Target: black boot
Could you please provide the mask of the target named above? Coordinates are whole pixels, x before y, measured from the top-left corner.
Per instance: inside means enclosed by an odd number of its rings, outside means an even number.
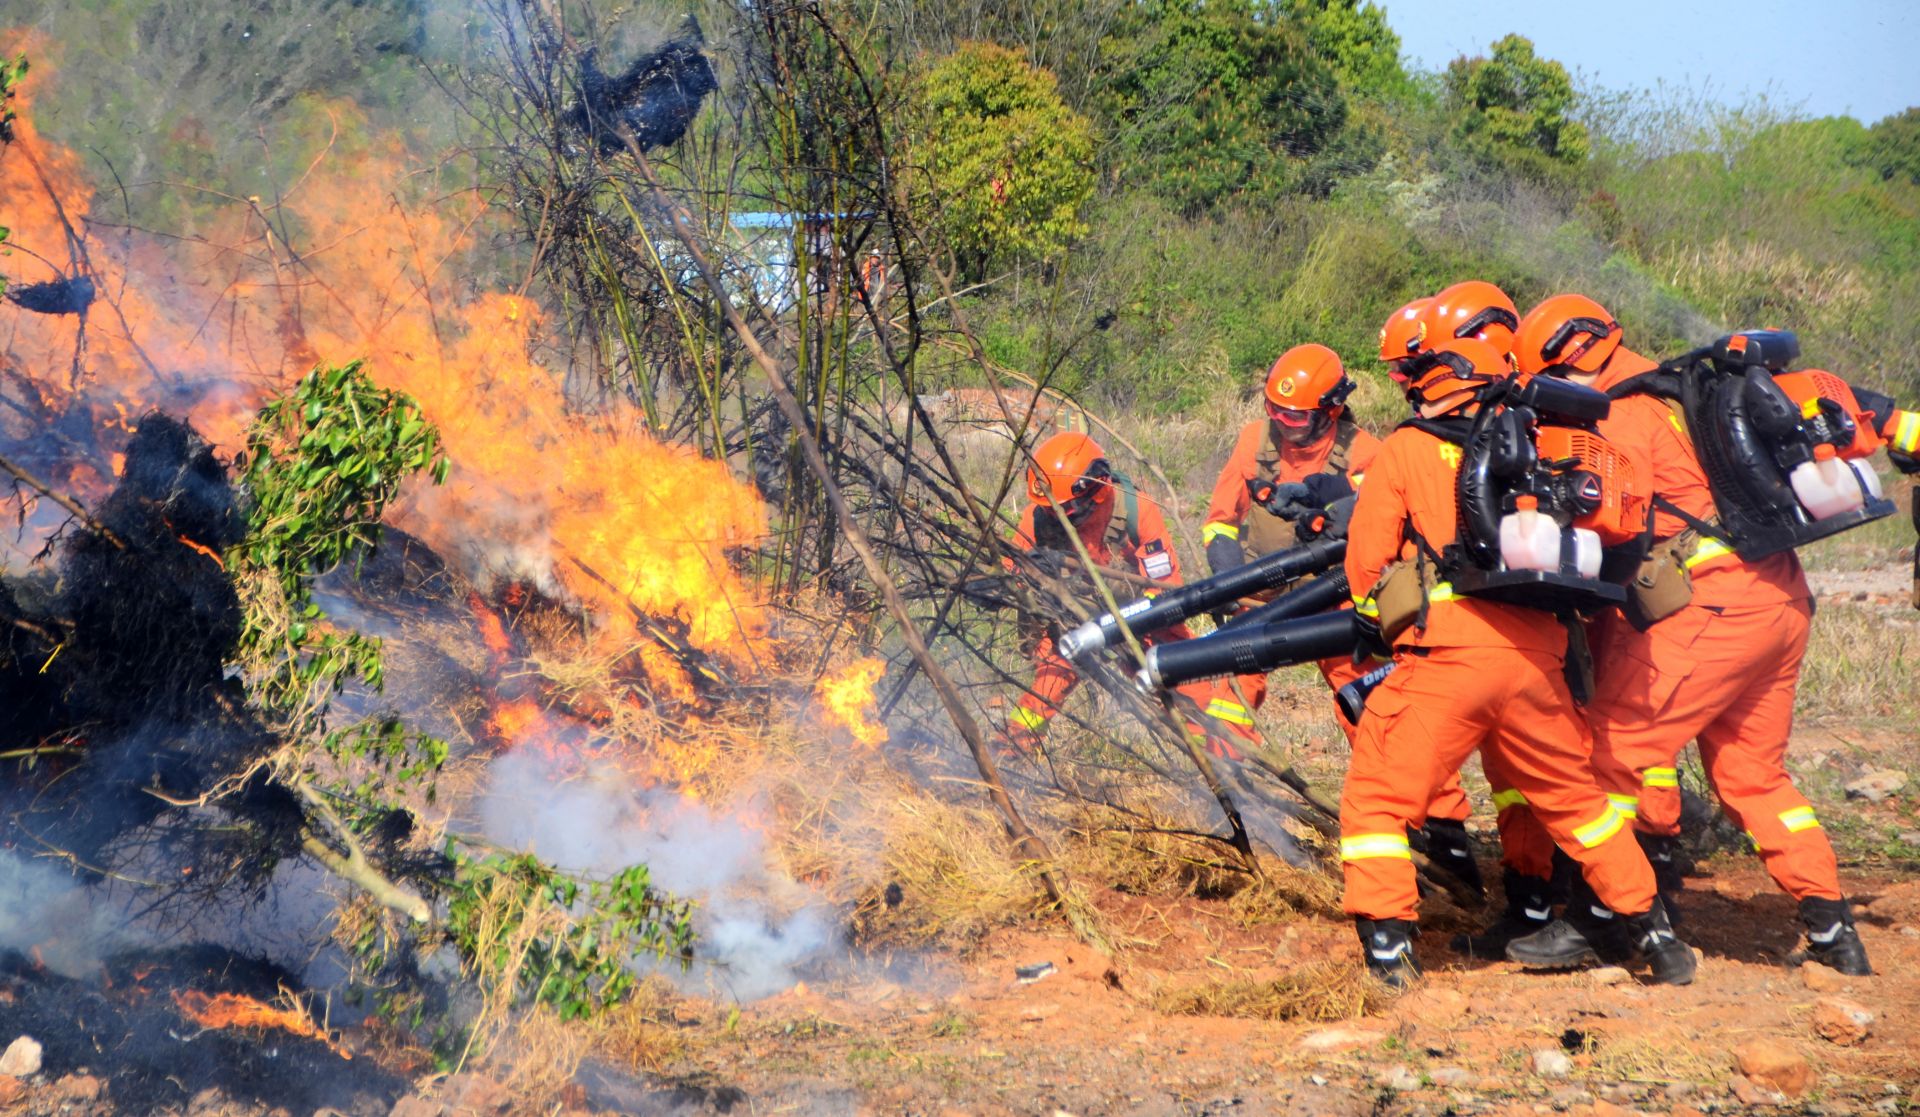
[[[1678,926],[1682,921],[1682,913],[1676,901],[1684,889],[1681,861],[1677,855],[1678,839],[1672,836],[1652,834],[1636,831],[1635,836],[1654,872],[1657,888],[1671,924]]]
[[[1692,948],[1676,937],[1662,901],[1657,896],[1653,906],[1648,912],[1622,920],[1630,932],[1633,950],[1650,966],[1654,982],[1662,984],[1686,985],[1693,982],[1697,964]]]
[[[1594,962],[1620,964],[1630,960],[1633,954],[1632,936],[1626,922],[1601,903],[1583,877],[1576,877],[1570,887],[1570,897],[1562,917],[1534,934],[1514,939],[1508,945],[1505,957],[1529,967],[1547,969],[1570,969]]]
[[[1363,947],[1368,971],[1388,986],[1396,989],[1405,988],[1421,976],[1412,952],[1412,939],[1418,935],[1417,924],[1402,919],[1372,920],[1357,918],[1356,928]]]
[[[1849,903],[1845,899],[1833,900],[1809,897],[1800,901],[1799,912],[1807,934],[1806,959],[1820,963],[1849,976],[1871,976],[1873,971],[1855,927]]]
[[[1449,944],[1456,953],[1478,958],[1497,959],[1506,957],[1507,946],[1513,940],[1542,930],[1552,922],[1549,880],[1523,875],[1508,867],[1502,875],[1506,904],[1505,911],[1496,921],[1477,934],[1455,936]]]
[[[1463,821],[1451,819],[1429,819],[1420,832],[1426,855],[1434,865],[1463,882],[1476,896],[1485,897],[1485,885],[1474,854],[1474,845]]]

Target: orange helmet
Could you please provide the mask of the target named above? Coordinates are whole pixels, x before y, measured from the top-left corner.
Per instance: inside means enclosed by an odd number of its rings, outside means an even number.
[[[1503,380],[1514,372],[1508,357],[1491,343],[1472,337],[1444,339],[1414,360],[1406,389],[1408,399],[1417,406],[1429,404],[1461,391],[1474,389]]]
[[[1570,372],[1596,373],[1603,368],[1623,341],[1623,329],[1603,306],[1587,296],[1569,293],[1552,296],[1531,309],[1520,323],[1515,342],[1514,356],[1522,373],[1566,376]]]
[[[1395,312],[1382,327],[1380,333],[1380,358],[1391,365],[1418,353],[1425,348],[1427,339],[1425,313],[1434,300],[1430,297],[1423,297],[1411,301]]]
[[[1070,519],[1078,523],[1098,505],[1111,499],[1111,470],[1101,447],[1089,436],[1080,432],[1061,432],[1047,439],[1034,450],[1027,474],[1029,498],[1043,508],[1051,502],[1060,505]]]
[[[1501,354],[1511,350],[1518,325],[1518,311],[1510,297],[1494,284],[1477,279],[1454,284],[1435,295],[1423,315],[1428,334],[1433,341],[1451,338],[1474,338],[1491,343]]]
[[[1292,347],[1282,354],[1271,367],[1265,383],[1265,393],[1270,417],[1284,421],[1278,412],[1303,412],[1323,409],[1337,412],[1354,389],[1354,383],[1347,375],[1337,353],[1325,345],[1310,343]]]

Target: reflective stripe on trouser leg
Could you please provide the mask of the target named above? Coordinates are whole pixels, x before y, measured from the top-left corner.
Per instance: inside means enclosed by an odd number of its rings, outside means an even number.
[[[1235,699],[1222,697],[1215,697],[1207,704],[1206,711],[1208,715],[1235,726],[1249,726],[1253,724],[1253,719],[1249,711]]]
[[[1627,820],[1632,820],[1637,817],[1639,801],[1638,796],[1609,793],[1607,797],[1612,807],[1616,810]]]
[[[1411,849],[1406,834],[1376,833],[1343,837],[1339,843],[1343,863],[1376,858],[1394,858],[1411,861]]]

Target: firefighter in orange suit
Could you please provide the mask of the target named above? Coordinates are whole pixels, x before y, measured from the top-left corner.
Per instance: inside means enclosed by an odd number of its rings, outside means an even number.
[[[1337,353],[1327,346],[1309,343],[1290,348],[1275,361],[1266,377],[1264,395],[1266,419],[1245,423],[1214,487],[1202,535],[1210,567],[1216,575],[1259,556],[1296,545],[1296,521],[1353,494],[1380,442],[1354,423],[1344,405],[1355,386]],[[1448,781],[1430,805],[1426,841],[1429,856],[1477,891],[1483,887],[1464,824],[1472,808],[1456,778]],[[1348,655],[1320,661],[1318,667],[1332,693],[1366,673]],[[1265,675],[1239,675],[1236,687],[1253,711],[1262,707],[1268,690]],[[1336,719],[1351,742],[1355,727],[1342,716]]]
[[[1094,564],[1132,570],[1154,582],[1176,586],[1182,581],[1179,562],[1159,504],[1135,489],[1131,481],[1111,468],[1100,445],[1084,433],[1066,432],[1052,436],[1036,448],[1027,476],[1030,501],[1015,532],[1014,545],[1024,551],[1049,546],[1049,535],[1061,531],[1054,505],[1065,514]],[[1036,679],[1011,712],[1005,732],[1009,742],[1022,750],[1032,750],[1044,737],[1050,722],[1079,680],[1074,667],[1056,652],[1051,636],[1042,636],[1035,651]],[[1214,753],[1237,758],[1235,747],[1213,726],[1225,722],[1233,736],[1251,741],[1251,722],[1229,690],[1216,682],[1196,682],[1178,689],[1207,715],[1207,724],[1189,723],[1189,732],[1204,733]],[[1144,643],[1193,638],[1184,622],[1155,633],[1138,633]],[[1072,553],[1071,543],[1063,538],[1051,548]]]
[[[1421,822],[1434,792],[1477,749],[1508,772],[1550,834],[1580,867],[1660,981],[1682,984],[1693,979],[1694,957],[1672,934],[1655,889],[1653,873],[1621,814],[1592,780],[1589,730],[1572,701],[1562,674],[1567,635],[1559,620],[1543,611],[1454,594],[1444,580],[1426,590],[1424,616],[1392,639],[1396,670],[1373,694],[1357,735],[1341,799],[1341,850],[1345,879],[1344,909],[1355,916],[1368,967],[1389,983],[1402,984],[1417,973],[1412,954],[1418,896],[1406,829]],[[1349,528],[1346,570],[1364,624],[1379,616],[1373,594],[1388,565],[1441,551],[1456,538],[1459,518],[1456,491],[1462,448],[1418,426],[1405,424],[1384,441],[1359,492]],[[1505,355],[1481,340],[1443,339],[1410,370],[1407,393],[1421,419],[1431,420],[1471,411],[1479,389],[1508,374]]]
[[[1810,804],[1794,786],[1784,766],[1796,689],[1812,617],[1811,593],[1796,555],[1789,550],[1749,563],[1709,531],[1717,514],[1706,475],[1677,409],[1659,396],[1633,391],[1629,381],[1657,364],[1623,346],[1623,329],[1598,302],[1566,293],[1547,299],[1527,314],[1518,332],[1516,356],[1523,373],[1565,377],[1618,396],[1599,431],[1649,477],[1654,495],[1653,554],[1668,553],[1691,577],[1691,600],[1641,632],[1618,610],[1609,610],[1596,625],[1596,692],[1586,711],[1595,737],[1596,773],[1615,804],[1635,818],[1634,827],[1660,875],[1664,895],[1679,891],[1678,874],[1671,871],[1680,806],[1675,758],[1695,738],[1709,777],[1728,814],[1751,835],[1773,880],[1798,902],[1812,958],[1856,976],[1872,972],[1838,879],[1835,853]]]
[[[1551,881],[1555,848],[1554,838],[1527,808],[1513,773],[1504,768],[1498,756],[1482,755],[1483,772],[1489,782],[1500,838],[1505,914],[1487,932],[1455,939],[1455,947],[1486,957],[1503,957],[1510,940],[1544,929],[1552,920],[1551,890],[1535,882]],[[1410,304],[1387,323],[1382,332],[1382,356],[1396,380],[1405,383],[1405,370],[1427,347],[1448,340],[1481,340],[1503,355],[1510,354],[1519,320],[1516,304],[1498,285],[1482,280],[1462,280],[1429,297]]]

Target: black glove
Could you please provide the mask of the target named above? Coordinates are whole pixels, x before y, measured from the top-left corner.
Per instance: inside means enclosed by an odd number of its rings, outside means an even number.
[[[1309,477],[1303,482],[1309,492],[1311,500],[1323,509],[1329,507],[1338,501],[1352,496],[1356,491],[1345,474],[1320,473]]]
[[[1322,505],[1315,503],[1310,486],[1301,482],[1287,482],[1272,486],[1263,503],[1268,512],[1283,519],[1294,521],[1319,509]]]
[[[1206,556],[1212,573],[1219,574],[1244,564],[1245,558],[1240,542],[1235,538],[1219,535],[1206,544]]]
[[[1316,537],[1325,537],[1339,539],[1346,538],[1357,497],[1351,493],[1329,504],[1315,531]]]
[[[1920,472],[1920,457],[1893,449],[1889,449],[1888,454],[1890,462],[1903,474],[1910,475]]]

